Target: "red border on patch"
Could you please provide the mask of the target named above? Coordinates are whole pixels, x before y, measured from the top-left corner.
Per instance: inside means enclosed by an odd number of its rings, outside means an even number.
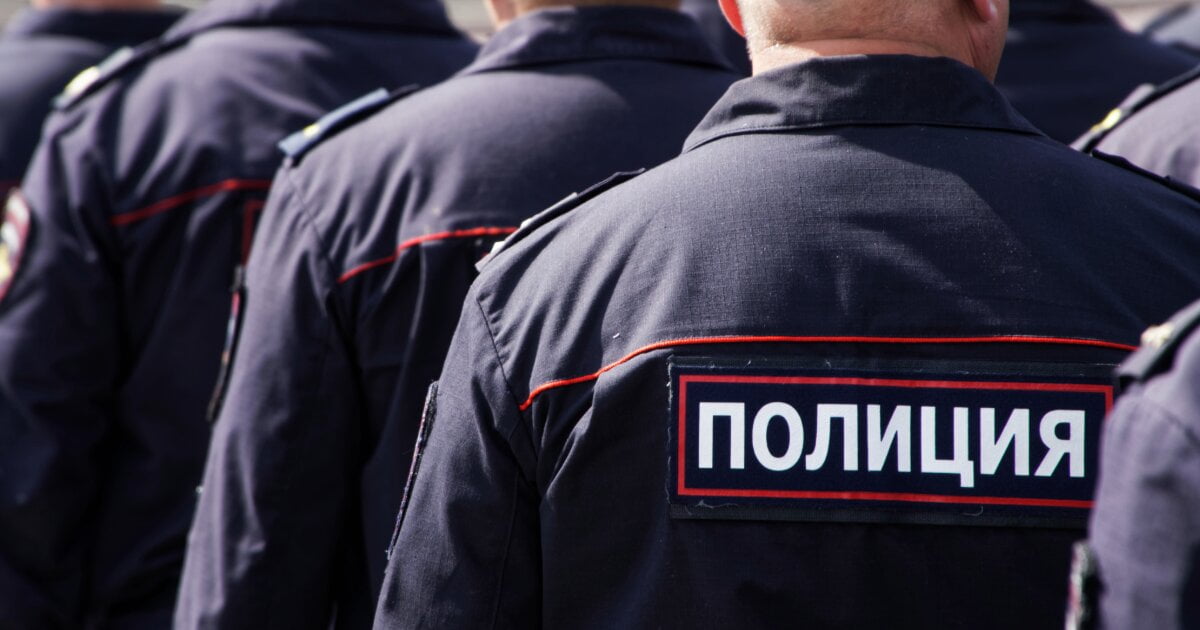
[[[19,188],[13,188],[9,193],[5,206],[3,220],[0,224],[0,229],[9,225],[13,225],[17,231],[19,246],[17,252],[9,259],[10,272],[9,277],[0,281],[0,302],[4,299],[17,275],[24,257],[32,222],[32,211],[27,201]],[[16,216],[11,210],[13,203],[20,203],[24,214],[23,218]]]
[[[774,384],[871,386],[922,389],[980,389],[1010,391],[1043,391],[1104,394],[1106,415],[1113,408],[1114,386],[1077,384],[973,381],[923,380],[842,377],[709,376],[680,374],[677,476],[676,494],[680,496],[705,497],[735,497],[787,499],[870,501],[946,504],[972,504],[1091,509],[1093,501],[974,496],[901,493],[718,489],[702,489],[688,488],[686,484],[686,438],[687,384],[694,382],[721,383],[759,383]]]

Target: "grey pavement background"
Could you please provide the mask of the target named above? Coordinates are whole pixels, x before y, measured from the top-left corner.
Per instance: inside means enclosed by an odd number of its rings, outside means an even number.
[[[1129,27],[1137,29],[1165,8],[1185,3],[1185,0],[1099,0],[1099,2],[1116,8],[1121,18]],[[482,35],[489,30],[487,19],[481,0],[447,0],[451,16],[460,27],[471,32]],[[13,12],[28,3],[22,0],[0,0],[0,22],[6,22]],[[195,6],[202,3],[196,0],[173,0],[172,4]]]

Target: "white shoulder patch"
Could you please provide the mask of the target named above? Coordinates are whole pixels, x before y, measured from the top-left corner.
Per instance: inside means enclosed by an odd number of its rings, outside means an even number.
[[[20,264],[23,259],[33,221],[32,214],[24,197],[19,189],[14,188],[10,193],[5,207],[3,222],[0,226],[0,302],[4,299],[19,269]]]

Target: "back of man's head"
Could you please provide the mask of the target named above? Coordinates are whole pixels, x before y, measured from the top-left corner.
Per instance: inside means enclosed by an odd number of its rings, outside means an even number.
[[[746,35],[756,72],[818,56],[858,54],[907,54],[951,57],[974,67],[990,78],[994,76],[1002,49],[1008,13],[1008,0],[720,0],[722,8],[736,29]]]

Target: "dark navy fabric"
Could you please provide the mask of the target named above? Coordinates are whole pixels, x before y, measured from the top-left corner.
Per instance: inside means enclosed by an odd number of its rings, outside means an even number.
[[[320,628],[335,606],[340,627],[370,626],[426,392],[439,371],[476,263],[523,219],[618,170],[652,166],[678,154],[688,133],[737,76],[718,61],[693,21],[673,10],[595,7],[547,9],[524,15],[497,32],[470,66],[444,84],[416,93],[347,128],[290,161],[277,177],[248,268],[245,317],[225,403],[216,425],[183,581],[177,627]]]
[[[1161,368],[1152,373],[1137,374],[1137,380],[1121,398],[1105,426],[1100,482],[1090,526],[1089,542],[1098,565],[1100,582],[1095,607],[1096,627],[1114,629],[1129,628],[1200,629],[1200,334],[1194,332],[1200,313],[1200,302],[1176,319],[1178,341],[1163,349],[1151,347],[1141,350],[1130,362],[1137,365],[1142,355],[1156,355]]]
[[[1198,62],[1195,58],[1124,30],[1111,13],[1088,0],[1012,0],[1010,7],[1010,30],[996,81],[1000,90],[1021,113],[1050,137],[1065,143],[1071,142],[1100,120],[1138,85],[1159,83],[1188,70]]]
[[[1194,71],[1158,91],[1146,95],[1144,103],[1135,104],[1135,111],[1121,120],[1087,148],[1121,156],[1150,171],[1195,186],[1200,186],[1200,107],[1200,71]]]
[[[1194,55],[1200,56],[1200,7],[1193,4],[1189,5],[1183,4],[1169,11],[1147,25],[1143,32],[1155,41],[1176,47]]]
[[[168,628],[209,434],[205,411],[218,370],[235,266],[244,258],[255,220],[281,156],[275,144],[285,135],[375,87],[437,82],[466,64],[477,49],[451,27],[434,0],[365,0],[349,4],[332,0],[213,0],[189,15],[113,76],[106,76],[48,120],[42,142],[22,186],[34,216],[22,263],[0,306],[0,585],[0,626],[19,628]]]
[[[93,11],[77,9],[27,9],[12,17],[0,38],[0,193],[15,185],[23,174],[36,146],[43,120],[50,111],[54,98],[78,72],[101,61],[117,48],[136,45],[160,35],[182,15],[178,10],[118,11]]]
[[[749,76],[752,72],[748,54],[746,40],[733,29],[724,16],[716,0],[683,0],[680,9],[699,23],[709,42],[724,58],[735,69],[744,76]]]
[[[976,72],[952,60],[894,56],[850,56],[815,60],[774,70],[736,83],[690,137],[683,155],[529,231],[487,262],[468,296],[426,424],[429,429],[384,585],[375,627],[721,628],[725,627],[1054,628],[1062,625],[1070,548],[1083,529],[673,519],[669,507],[670,359],[751,364],[767,360],[979,360],[1115,365],[1150,322],[1160,321],[1200,291],[1200,204],[1143,176],[1079,154],[1037,132]]]

